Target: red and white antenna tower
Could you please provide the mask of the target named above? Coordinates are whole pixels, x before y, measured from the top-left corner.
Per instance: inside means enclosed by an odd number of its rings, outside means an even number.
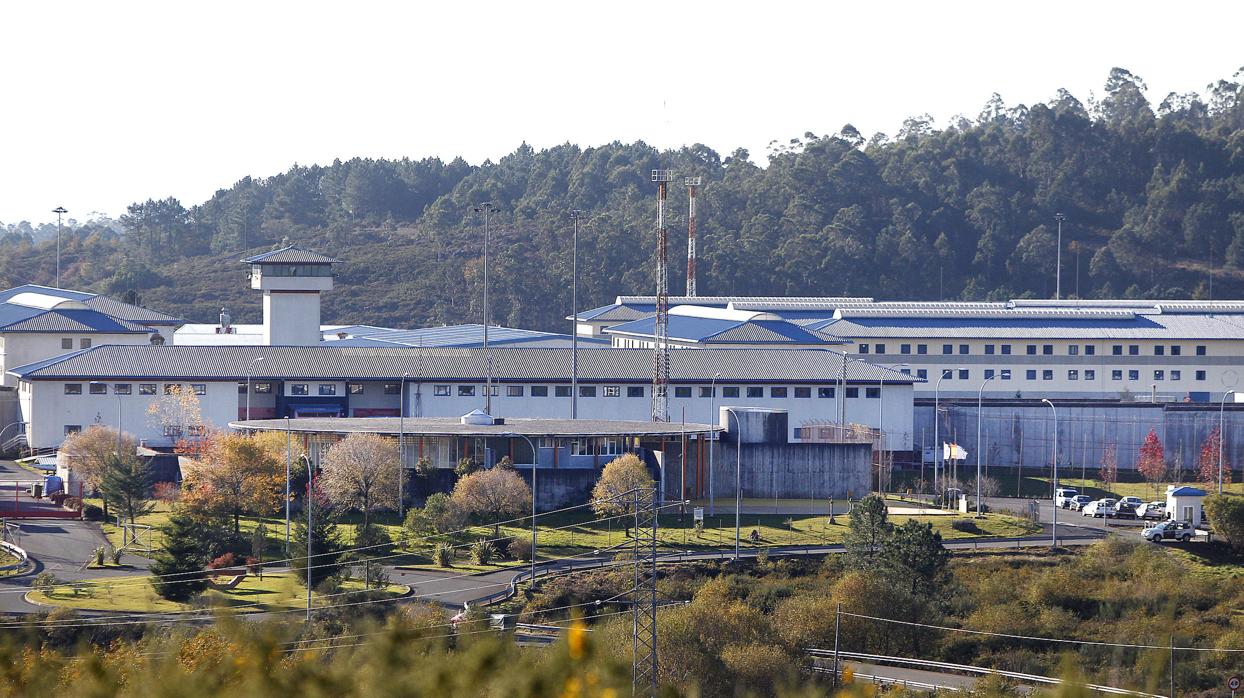
[[[653,170],[651,176],[652,181],[658,184],[658,197],[656,273],[657,280],[654,356],[652,407],[652,422],[669,422],[669,401],[668,397],[669,371],[668,286],[668,238],[665,220],[665,206],[668,184],[674,174],[669,170]]]
[[[686,297],[697,297],[696,270],[696,235],[697,231],[696,204],[697,189],[701,184],[701,177],[684,177],[684,183],[688,190],[689,195],[688,226],[687,268],[686,289]]]

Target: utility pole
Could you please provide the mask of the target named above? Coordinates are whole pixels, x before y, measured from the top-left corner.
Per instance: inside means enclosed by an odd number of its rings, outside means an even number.
[[[62,215],[69,212],[63,206],[59,206],[51,212],[57,213],[58,219],[58,226],[56,256],[55,287],[59,289],[61,286],[60,277],[61,279],[61,239],[63,223],[62,219]]]
[[[1066,217],[1061,213],[1056,213],[1055,218],[1057,225],[1057,242],[1056,265],[1056,283],[1055,300],[1061,299],[1061,226]]]
[[[483,347],[486,365],[485,406],[485,413],[491,415],[492,377],[492,359],[488,343],[489,329],[489,314],[488,310],[489,290],[488,280],[489,270],[489,255],[490,217],[495,208],[491,202],[486,202],[474,208],[475,212],[484,214],[484,242],[483,253],[484,257],[482,306],[483,324]]]
[[[697,190],[702,181],[700,177],[684,177],[684,184],[688,187],[689,197],[688,224],[687,272],[686,289],[686,297],[697,297],[696,264],[697,248],[696,244],[697,226],[697,217],[696,208]]]
[[[583,212],[574,208],[570,213],[574,229],[572,243],[572,325],[571,340],[572,346],[571,377],[572,381],[571,394],[572,419],[577,419],[577,403],[578,395],[577,340],[578,329],[577,316],[577,255],[580,219]]]
[[[836,609],[834,631],[834,666],[832,684],[832,688],[836,690],[839,682],[839,647],[840,633],[841,603],[838,603]]]
[[[668,396],[669,376],[668,279],[668,241],[665,220],[665,206],[668,184],[673,176],[672,170],[652,170],[651,178],[658,186],[657,246],[656,253],[656,279],[657,283],[656,306],[652,408],[651,415],[653,422],[669,422],[669,400]]]
[[[656,586],[657,494],[655,488],[641,488],[622,496],[633,496],[635,536],[632,542],[634,568],[632,609],[633,621],[633,696],[646,696],[656,698],[658,691],[657,623],[656,615],[657,607]]]

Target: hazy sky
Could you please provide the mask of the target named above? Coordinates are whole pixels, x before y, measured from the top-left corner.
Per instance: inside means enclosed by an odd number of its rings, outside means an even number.
[[[1085,101],[1117,64],[1145,78],[1154,105],[1169,91],[1196,91],[1244,66],[1244,3],[1098,2],[676,2],[274,2],[5,2],[0,10],[0,222],[55,220],[50,210],[62,204],[81,220],[94,211],[118,216],[131,201],[174,195],[189,207],[244,176],[282,172],[294,163],[329,163],[335,158],[461,156],[474,163],[510,152],[524,140],[538,149],[567,141],[585,145],[640,139],[664,147],[701,141],[725,154],[742,146],[761,159],[770,140],[833,132],[849,121],[867,135],[879,130],[894,134],[905,117],[928,111],[940,125],[959,112],[974,117],[994,90],[1010,104],[1044,102],[1063,86]]]

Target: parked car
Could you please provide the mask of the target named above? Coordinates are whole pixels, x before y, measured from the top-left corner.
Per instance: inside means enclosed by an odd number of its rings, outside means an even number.
[[[1056,506],[1063,508],[1069,508],[1072,500],[1079,494],[1077,490],[1072,488],[1059,488],[1055,490],[1054,502]]]
[[[1086,516],[1107,518],[1115,516],[1116,512],[1116,500],[1109,498],[1104,498],[1089,503],[1081,509],[1082,515]]]
[[[1143,529],[1142,536],[1148,540],[1155,543],[1164,540],[1175,540],[1181,542],[1187,542],[1191,540],[1194,534],[1191,525],[1187,522],[1173,520],[1160,523],[1154,526]]]
[[[1116,505],[1116,518],[1129,519],[1134,519],[1138,518],[1136,511],[1137,507],[1144,503],[1138,497],[1131,496],[1121,498]]]
[[[1136,511],[1137,518],[1149,520],[1162,520],[1166,518],[1166,506],[1164,501],[1155,501],[1141,504]]]
[[[1086,495],[1075,495],[1070,501],[1068,508],[1073,511],[1080,511],[1087,505],[1093,501],[1091,497]]]

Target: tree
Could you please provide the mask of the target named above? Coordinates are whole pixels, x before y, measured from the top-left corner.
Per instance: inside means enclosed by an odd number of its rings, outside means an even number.
[[[890,534],[882,543],[880,562],[883,569],[896,580],[910,584],[909,591],[914,595],[931,598],[944,583],[950,556],[943,545],[940,533],[934,531],[931,524],[910,519],[892,529]]]
[[[452,506],[465,514],[474,516],[483,523],[492,524],[494,537],[499,536],[500,522],[505,518],[517,517],[530,510],[532,502],[532,494],[528,486],[515,471],[493,468],[465,476],[456,483],[451,496]]]
[[[1206,497],[1203,507],[1212,524],[1214,532],[1223,537],[1231,546],[1237,554],[1244,554],[1244,497],[1230,494],[1216,494]]]
[[[205,433],[204,423],[201,414],[200,400],[193,390],[181,384],[167,384],[163,395],[148,406],[147,411],[150,420],[161,427],[164,435],[177,441],[186,438],[193,439],[202,437]]]
[[[634,512],[635,497],[630,493],[636,490],[650,490],[656,485],[644,463],[634,454],[628,453],[617,457],[605,465],[591,493],[593,510],[598,517],[621,516],[627,537],[632,522],[629,514]]]
[[[363,567],[363,578],[366,588],[384,588],[389,582],[380,573],[383,569],[383,565],[377,564],[376,559],[387,559],[392,551],[392,539],[383,527],[365,524],[357,529],[352,548],[347,555],[348,560],[361,562]]]
[[[1202,444],[1198,460],[1198,482],[1210,485],[1217,485],[1220,471],[1220,452],[1223,458],[1221,467],[1222,481],[1226,484],[1232,482],[1230,464],[1226,459],[1226,452],[1221,450],[1222,446],[1221,442],[1222,436],[1218,426],[1214,428]]]
[[[852,507],[849,517],[848,529],[844,536],[844,544],[850,565],[858,569],[869,569],[877,562],[877,558],[890,534],[892,526],[888,521],[888,511],[883,498],[875,493],[864,497]]]
[[[154,505],[149,500],[151,482],[149,461],[139,458],[135,455],[121,456],[111,453],[106,459],[106,467],[100,487],[104,501],[133,525],[137,517],[150,512]]]
[[[1104,447],[1099,470],[1099,479],[1104,485],[1108,487],[1117,481],[1118,468],[1117,457],[1117,445],[1113,442],[1108,442]]]
[[[211,558],[210,551],[205,548],[201,535],[200,523],[191,517],[176,512],[162,528],[163,538],[150,569],[153,576],[151,582],[157,594],[166,599],[174,601],[185,601],[207,588],[208,581],[202,573]]]
[[[1144,441],[1139,451],[1136,468],[1149,483],[1153,484],[1156,492],[1159,484],[1165,477],[1168,469],[1166,464],[1164,448],[1155,430],[1151,428]]]
[[[377,508],[396,508],[399,477],[398,448],[395,440],[372,434],[354,433],[329,448],[322,464],[322,485],[326,493],[335,504],[355,509],[363,513],[363,527],[370,525],[370,513]]]
[[[305,587],[315,588],[325,580],[338,574],[342,567],[345,547],[340,538],[335,521],[335,513],[326,497],[322,492],[317,478],[311,493],[310,527],[304,517],[299,517],[292,541],[293,558],[289,564]],[[306,554],[309,539],[311,546],[311,565]]]
[[[125,434],[118,436],[117,430],[101,425],[93,425],[84,430],[66,438],[60,449],[59,454],[77,477],[83,480],[87,489],[93,491],[100,487],[107,464],[108,457],[114,454],[135,454],[137,443],[132,436]]]
[[[276,463],[270,452],[264,449],[252,438],[243,434],[226,434],[212,439],[209,447],[198,460],[187,460],[183,467],[184,483],[188,491],[183,497],[183,505],[207,518],[222,514],[231,515],[235,534],[240,532],[240,516],[247,512],[266,514],[273,512],[283,500],[284,486],[284,464]]]

